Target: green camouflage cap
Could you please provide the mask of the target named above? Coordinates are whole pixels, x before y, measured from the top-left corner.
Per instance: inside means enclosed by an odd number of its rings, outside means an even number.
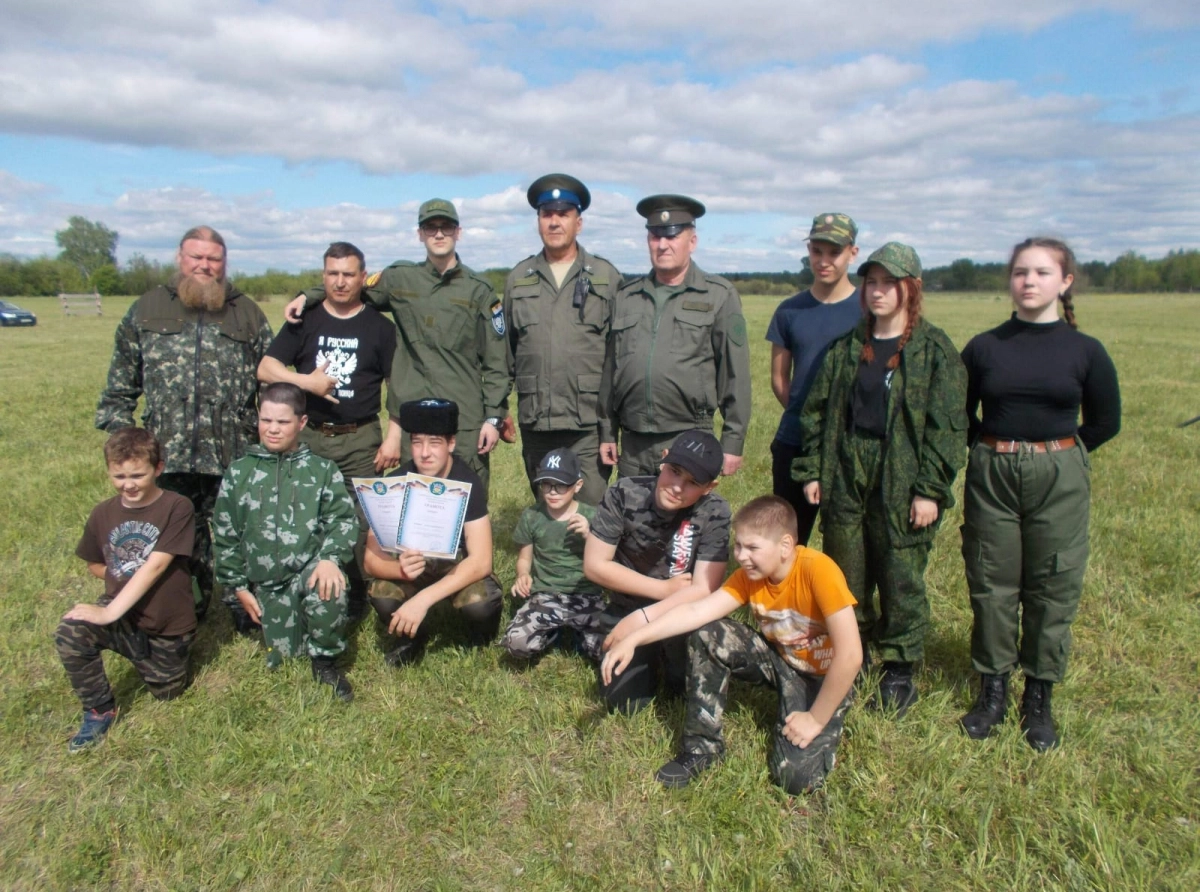
[[[853,245],[856,240],[858,230],[856,225],[849,215],[840,213],[825,213],[814,216],[808,240],[826,241],[841,246]]]
[[[860,277],[864,276],[868,267],[873,263],[883,266],[889,273],[898,278],[920,278],[922,274],[922,268],[920,260],[915,250],[911,247],[898,242],[889,242],[872,253],[864,263],[858,268],[857,273]]]
[[[418,221],[419,225],[430,219],[439,218],[449,219],[457,224],[460,222],[454,203],[444,199],[435,198],[424,202],[419,208]]]

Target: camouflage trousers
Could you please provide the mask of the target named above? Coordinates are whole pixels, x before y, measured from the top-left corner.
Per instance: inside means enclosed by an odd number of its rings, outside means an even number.
[[[498,630],[503,604],[503,592],[495,575],[490,575],[481,580],[468,585],[448,599],[452,607],[460,612],[468,623],[471,642],[477,645],[489,644]],[[456,565],[454,560],[426,560],[426,571],[415,580],[406,582],[376,579],[369,582],[369,599],[379,618],[386,626],[395,612],[404,602],[443,577]],[[422,623],[416,637],[422,640],[428,636],[427,623]]]
[[[126,617],[114,623],[103,625],[74,620],[62,620],[55,633],[55,646],[71,685],[84,710],[105,707],[114,701],[113,693],[104,669],[102,651],[107,650],[120,654],[131,662],[153,696],[159,700],[175,699],[189,686],[188,667],[189,652],[195,637],[194,631],[177,637],[150,635],[138,629]]]
[[[602,595],[561,594],[554,592],[536,592],[524,603],[510,622],[501,643],[514,658],[530,659],[546,651],[553,643],[561,629],[568,628],[575,630],[580,651],[588,658],[598,662],[601,656],[601,646],[608,630],[599,619],[605,608],[605,601]]]
[[[158,479],[158,484],[162,489],[174,492],[187,498],[192,504],[194,512],[195,532],[193,552],[189,562],[189,572],[194,582],[193,588],[196,600],[196,610],[198,618],[203,617],[209,605],[214,584],[211,524],[215,501],[222,478],[218,475],[183,473],[163,473]]]
[[[314,558],[299,572],[284,580],[256,583],[253,588],[262,611],[263,638],[267,648],[267,663],[270,668],[278,667],[287,658],[306,654],[312,657],[336,657],[345,650],[348,603],[346,591],[328,600],[322,600],[316,590],[308,586],[308,580],[319,562]]]
[[[882,441],[866,437],[846,435],[841,462],[850,493],[858,498],[860,514],[855,518],[842,509],[835,518],[831,512],[822,513],[823,552],[834,560],[844,573],[849,589],[858,602],[855,610],[863,645],[874,643],[882,661],[913,663],[922,659],[925,638],[930,622],[930,608],[926,590],[925,575],[932,542],[897,548],[891,544],[888,531],[888,512],[881,495]]]
[[[719,754],[724,751],[722,721],[731,676],[753,684],[774,687],[778,693],[778,709],[768,766],[774,782],[793,795],[819,788],[834,766],[845,717],[853,695],[847,695],[821,733],[805,748],[796,747],[782,734],[786,720],[792,712],[808,712],[819,693],[824,678],[799,671],[789,665],[778,652],[759,632],[735,620],[722,619],[702,627],[688,636],[687,700],[682,749],[686,752]]]

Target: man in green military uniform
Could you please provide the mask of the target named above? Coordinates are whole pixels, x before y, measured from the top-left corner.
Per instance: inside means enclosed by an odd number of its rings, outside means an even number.
[[[158,484],[191,500],[195,512],[196,534],[190,565],[198,616],[206,611],[213,585],[212,541],[209,529],[215,499],[224,471],[257,440],[256,425],[257,368],[272,340],[271,327],[258,305],[226,280],[226,245],[221,235],[208,226],[190,228],[181,240],[176,259],[179,272],[173,284],[152,289],[135,301],[116,329],[111,364],[95,415],[95,426],[109,433],[134,424],[134,413],[139,397],[146,398],[141,422],[162,444],[166,466]]]
[[[418,264],[400,260],[368,278],[363,296],[372,306],[391,311],[400,333],[388,389],[387,405],[390,417],[398,418],[401,403],[440,396],[459,405],[459,428],[456,438],[456,454],[478,474],[486,487],[488,481],[489,455],[499,440],[499,429],[507,413],[507,399],[511,386],[508,364],[503,306],[486,281],[460,262],[455,248],[461,232],[457,210],[448,200],[432,199],[419,206],[417,235],[426,248],[426,260]],[[312,288],[287,305],[287,319],[298,322],[302,311],[324,301],[324,288]],[[410,439],[405,435],[402,459],[411,458]]]
[[[615,298],[600,391],[601,418],[599,424],[602,460],[618,464],[618,476],[655,475],[662,453],[681,431],[699,427],[711,429],[715,410],[722,412],[723,474],[731,475],[740,467],[751,408],[751,390],[746,327],[738,293],[727,280],[706,273],[690,260],[698,242],[694,221],[706,212],[702,203],[683,195],[654,195],[639,201],[636,211],[644,217],[653,272],[622,287]]]
[[[517,391],[523,458],[531,486],[541,460],[550,450],[568,448],[581,460],[584,484],[579,497],[592,506],[598,504],[611,475],[611,465],[601,461],[597,427],[599,390],[612,303],[620,284],[620,274],[609,261],[587,252],[576,240],[583,226],[582,214],[590,205],[590,194],[583,182],[564,174],[548,174],[534,181],[527,191],[528,202],[536,211],[543,250],[514,266],[505,283],[504,303],[511,354],[511,370]]]

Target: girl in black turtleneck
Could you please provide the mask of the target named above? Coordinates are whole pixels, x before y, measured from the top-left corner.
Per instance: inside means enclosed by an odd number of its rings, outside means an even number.
[[[1051,686],[1063,678],[1087,560],[1090,469],[1088,454],[1117,434],[1120,424],[1120,401],[1116,369],[1101,343],[1077,330],[1071,293],[1076,261],[1067,244],[1050,238],[1031,238],[1015,246],[1009,263],[1010,291],[1016,309],[1009,321],[970,340],[962,355],[968,374],[967,410],[971,448],[964,495],[963,551],[974,617],[971,647],[973,667],[982,674],[980,696],[960,723],[974,739],[986,738],[1005,716],[1009,673],[1019,665],[1026,677],[1020,715],[1027,742],[1041,752],[1059,743],[1051,712]]]

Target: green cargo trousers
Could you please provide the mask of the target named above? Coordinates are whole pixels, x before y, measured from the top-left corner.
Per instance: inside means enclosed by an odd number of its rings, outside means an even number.
[[[881,479],[884,441],[855,434],[846,434],[840,451],[841,475],[847,482],[847,494],[857,502],[860,514],[855,518],[845,510],[822,513],[823,551],[843,570],[849,589],[858,602],[855,610],[862,642],[876,644],[881,660],[911,663],[922,660],[924,641],[931,620],[925,580],[931,542],[896,548],[890,543],[888,531],[888,508],[883,504]],[[892,507],[907,514],[911,505]]]
[[[973,669],[984,674],[1009,674],[1018,664],[1028,677],[1055,683],[1063,680],[1071,640],[1070,628],[1078,609],[1088,554],[1088,524],[1090,493],[1090,464],[1083,445],[1057,452],[1036,453],[1026,448],[1003,454],[979,442],[971,449],[965,483],[962,547],[974,618],[971,645]]]
[[[669,448],[682,431],[663,433],[641,433],[622,429],[621,433],[619,461],[617,467],[617,477],[657,476],[662,460],[663,452]]]

